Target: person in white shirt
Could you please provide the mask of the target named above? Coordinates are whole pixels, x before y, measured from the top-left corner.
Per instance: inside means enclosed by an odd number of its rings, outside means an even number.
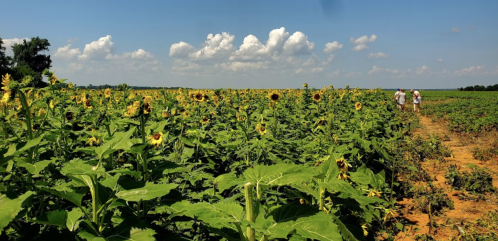
[[[415,112],[420,112],[421,97],[419,92],[417,91],[412,89],[410,92],[413,94],[414,111]]]
[[[394,98],[394,99],[397,104],[398,102],[398,98],[400,91],[399,87],[395,93]]]
[[[406,96],[405,89],[401,89],[401,90],[398,96],[398,108],[402,111],[404,112],[406,100]]]

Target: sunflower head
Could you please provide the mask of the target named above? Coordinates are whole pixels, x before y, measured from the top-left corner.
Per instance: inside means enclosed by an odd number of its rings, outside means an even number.
[[[372,190],[369,192],[368,197],[376,197],[380,198],[382,193],[383,192],[380,192],[374,189],[375,190]]]
[[[362,104],[359,102],[358,101],[355,105],[356,110],[360,110],[362,108]]]
[[[204,102],[205,100],[205,96],[203,92],[201,91],[197,91],[195,92],[194,93],[194,100],[200,102]]]
[[[84,102],[84,107],[88,109],[92,109],[93,108],[91,99],[86,99]]]
[[[97,144],[101,143],[99,142],[101,141],[93,136],[92,137],[88,139],[88,144],[91,146],[93,146],[94,143]]]
[[[309,87],[308,86],[307,82],[306,84],[305,82],[302,86],[305,88]]]
[[[273,91],[269,93],[268,96],[269,99],[274,102],[278,102],[279,101],[281,97],[280,93],[276,91]]]
[[[346,173],[342,173],[342,172],[338,175],[337,179],[343,180],[347,180],[349,177]]]
[[[155,147],[156,147],[163,143],[164,139],[163,141],[163,133],[161,132],[157,133],[156,133],[149,137],[150,140],[150,144],[154,146]]]
[[[344,158],[340,158],[336,160],[336,163],[339,168],[342,172],[347,172],[348,170],[348,165],[345,159]]]
[[[266,125],[262,123],[258,123],[256,127],[256,129],[260,135],[265,135],[267,132]]]
[[[204,125],[209,123],[209,120],[207,116],[203,116],[201,120],[201,123],[204,124]]]
[[[321,99],[321,94],[318,92],[313,95],[313,100],[317,102],[320,102],[322,98]]]
[[[11,81],[11,77],[8,73],[2,76],[2,82],[1,82],[3,86],[2,89],[5,91],[9,91],[10,89],[9,90],[9,85]]]
[[[50,83],[51,85],[55,85],[56,84],[58,80],[55,74],[53,74],[50,79]]]
[[[151,103],[153,99],[152,96],[147,96],[143,97],[144,104],[145,103]]]
[[[163,111],[162,113],[162,117],[165,118],[170,118],[171,117],[171,113],[167,112],[168,111]]]
[[[105,99],[106,98],[110,98],[111,96],[111,89],[108,88],[104,90]]]
[[[66,91],[66,88],[62,88],[61,91],[63,93],[67,92]]]
[[[72,89],[74,86],[74,85],[71,81],[68,85],[68,88]]]
[[[148,114],[152,111],[152,107],[150,103],[149,102],[145,102],[143,106],[143,112],[144,114]]]

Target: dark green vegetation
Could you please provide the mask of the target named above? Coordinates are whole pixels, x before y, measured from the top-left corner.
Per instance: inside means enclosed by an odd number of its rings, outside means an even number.
[[[498,84],[494,84],[496,85],[491,85],[484,87],[486,86],[478,85],[472,86],[462,87],[457,90],[462,91],[498,91]]]
[[[45,69],[49,69],[51,66],[51,60],[49,55],[42,54],[43,52],[48,51],[50,44],[48,40],[37,37],[34,37],[27,41],[25,39],[22,43],[12,46],[13,53],[13,57],[7,56],[5,54],[5,47],[3,47],[3,42],[0,37],[0,76],[3,76],[8,73],[15,79],[21,79],[25,76],[30,76],[33,78],[32,83],[37,87],[42,87],[48,85],[42,81],[42,74]]]

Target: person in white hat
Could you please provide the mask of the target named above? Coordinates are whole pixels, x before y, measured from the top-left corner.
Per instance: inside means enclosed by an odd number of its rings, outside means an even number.
[[[420,112],[421,106],[420,108],[421,101],[421,97],[419,92],[415,90],[414,91],[413,89],[409,92],[412,93],[413,97],[414,108],[414,112]]]

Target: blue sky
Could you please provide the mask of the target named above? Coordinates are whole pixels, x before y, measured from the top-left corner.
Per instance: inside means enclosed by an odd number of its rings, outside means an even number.
[[[51,44],[49,53],[53,61],[52,68],[59,78],[66,78],[78,85],[120,84],[155,86],[182,86],[196,88],[298,88],[305,82],[316,88],[331,85],[342,88],[347,84],[364,88],[454,88],[476,84],[489,85],[498,83],[498,0],[487,0],[390,1],[319,0],[239,1],[230,0],[204,1],[66,1],[3,0],[0,18],[0,36],[8,48],[23,39],[37,36],[48,39]]]

